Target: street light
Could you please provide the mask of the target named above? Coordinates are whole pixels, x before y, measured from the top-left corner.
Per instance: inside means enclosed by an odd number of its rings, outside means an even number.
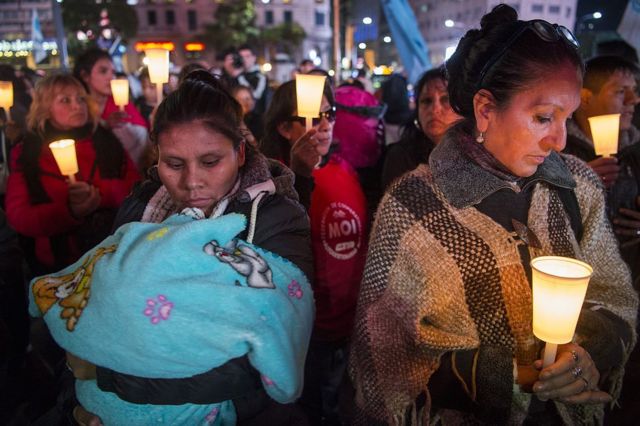
[[[462,22],[457,22],[451,19],[448,19],[444,21],[444,23],[445,27],[450,28],[466,29],[466,27],[464,23]]]
[[[576,33],[580,33],[584,30],[585,22],[591,20],[596,20],[600,19],[604,16],[601,12],[597,11],[595,12],[586,14],[577,19],[575,28],[576,32]]]
[[[362,19],[363,24],[368,25],[372,24],[373,21],[372,18],[367,16]]]

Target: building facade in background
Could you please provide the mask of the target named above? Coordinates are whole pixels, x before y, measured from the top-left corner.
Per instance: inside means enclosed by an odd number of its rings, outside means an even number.
[[[154,1],[139,1],[134,5],[139,21],[138,34],[131,44],[135,52],[137,44],[139,49],[152,42],[165,43],[173,43],[172,60],[178,67],[190,61],[200,60],[210,65],[215,65],[216,46],[199,46],[193,42],[199,40],[199,35],[204,33],[207,25],[214,22],[214,14],[219,4],[229,0],[156,0]],[[257,26],[262,29],[276,26],[285,23],[297,23],[305,30],[306,36],[301,46],[289,55],[278,55],[272,58],[268,49],[257,49],[257,54],[262,62],[273,62],[275,66],[279,60],[288,63],[296,63],[306,57],[315,61],[317,65],[328,68],[329,64],[332,32],[330,25],[330,0],[254,0]],[[128,56],[134,55],[139,53],[130,52]]]
[[[479,28],[481,17],[502,1],[496,0],[409,0],[415,14],[419,26],[427,44],[432,65],[440,65],[454,52],[458,42],[468,29]],[[573,29],[576,18],[577,0],[520,0],[518,1],[503,1],[517,10],[520,20],[542,19]]]
[[[31,36],[33,15],[36,10],[40,22],[44,40],[43,46],[47,52],[49,57],[47,63],[57,55],[57,48],[54,37],[55,33],[51,0],[22,0],[20,1],[0,1],[0,63],[8,63],[16,65],[24,65],[35,66],[30,56],[32,48]]]
[[[218,5],[228,0],[128,0],[138,17],[138,30],[135,38],[128,40],[128,48],[124,59],[125,69],[131,72],[140,66],[143,54],[141,50],[153,43],[158,43],[165,47],[171,47],[171,62],[177,67],[196,60],[215,66],[216,46],[199,43],[208,25],[213,23]],[[272,58],[269,49],[258,49],[258,55],[261,61],[297,63],[304,58],[309,58],[319,66],[329,69],[331,56],[331,0],[254,0],[257,26],[261,28],[269,28],[285,23],[296,23],[305,30],[306,36],[299,47],[283,55]],[[0,1],[0,60],[18,65],[35,65],[29,62],[32,12],[37,9],[45,41],[51,40],[50,50],[55,50],[53,17],[51,0],[24,0],[8,1]]]
[[[297,23],[305,30],[306,36],[299,51],[293,53],[292,61],[298,62],[304,59],[311,59],[318,66],[328,69],[331,56],[331,50],[332,30],[330,25],[331,17],[331,0],[255,0],[258,27],[267,28],[286,23]]]
[[[191,61],[200,60],[213,66],[215,58],[215,51],[212,46],[200,45],[192,43],[198,40],[198,36],[204,33],[207,25],[214,22],[214,15],[218,5],[222,1],[208,0],[157,0],[153,1],[143,0],[128,1],[135,9],[138,19],[138,30],[135,39],[131,40],[127,55],[130,69],[135,64],[140,62],[141,50],[150,43],[162,43],[165,47],[172,46],[171,59],[173,63],[179,66]]]

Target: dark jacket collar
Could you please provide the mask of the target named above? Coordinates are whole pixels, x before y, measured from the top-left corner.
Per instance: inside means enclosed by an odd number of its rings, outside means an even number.
[[[429,159],[429,164],[436,184],[451,204],[457,208],[463,208],[477,204],[490,195],[502,189],[521,190],[516,184],[505,181],[481,167],[473,161],[462,151],[458,139],[463,136],[461,128],[457,126],[450,130],[432,152]],[[520,186],[522,187],[534,181],[542,181],[555,186],[566,188],[575,188],[576,184],[571,174],[565,165],[563,160],[559,154],[552,152],[543,164],[539,166],[535,174],[525,179]]]

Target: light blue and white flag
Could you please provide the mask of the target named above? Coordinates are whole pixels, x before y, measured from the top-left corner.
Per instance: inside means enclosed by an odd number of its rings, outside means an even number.
[[[415,83],[423,72],[432,67],[428,53],[428,49],[417,24],[415,16],[407,0],[381,0],[383,8],[397,49],[408,76],[411,83]]]
[[[37,9],[34,8],[32,14],[32,29],[31,27],[32,51],[34,62],[37,64],[47,57],[47,55],[43,47],[43,42],[44,40],[38,15]]]
[[[627,5],[626,9],[618,28],[618,34],[638,50],[640,48],[640,0],[630,0]]]

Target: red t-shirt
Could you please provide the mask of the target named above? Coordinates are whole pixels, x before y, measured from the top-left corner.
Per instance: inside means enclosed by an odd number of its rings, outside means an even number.
[[[311,196],[310,216],[312,241],[315,269],[314,292],[316,305],[315,335],[321,339],[336,340],[349,337],[352,330],[360,283],[362,277],[367,249],[367,203],[356,173],[346,161],[334,154],[325,166],[313,172],[315,186]]]

